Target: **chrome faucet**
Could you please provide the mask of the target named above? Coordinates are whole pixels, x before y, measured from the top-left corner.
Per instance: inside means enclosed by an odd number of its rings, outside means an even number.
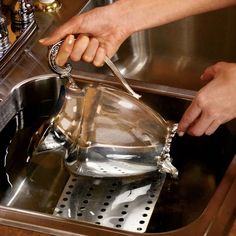
[[[8,34],[6,19],[4,15],[3,16],[2,8],[2,4],[0,0],[0,58],[2,58],[2,57],[8,49],[10,46],[10,44]]]
[[[12,22],[15,28],[26,28],[31,22],[35,21],[34,14],[34,7],[30,0],[15,0],[14,4],[12,5],[11,14]]]
[[[18,52],[22,49],[22,47],[33,33],[34,33],[37,28],[37,26],[34,15],[34,5],[32,4],[32,0],[13,0],[9,3],[5,3],[0,0],[0,76],[9,68],[11,63],[12,59],[19,56]]]

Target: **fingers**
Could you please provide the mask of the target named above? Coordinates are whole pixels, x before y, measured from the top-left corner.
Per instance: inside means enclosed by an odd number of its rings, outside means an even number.
[[[214,79],[215,75],[223,68],[228,64],[230,63],[220,62],[219,62],[215,64],[206,68],[203,74],[201,75],[200,79],[203,80],[210,80]]]
[[[212,122],[206,130],[205,133],[206,135],[210,135],[214,133],[221,124],[221,123],[215,120],[215,121]]]
[[[70,56],[70,58],[74,61],[79,61],[82,57],[82,56],[84,53],[89,44],[90,39],[89,38],[87,35],[79,35],[76,40],[74,46],[73,50]]]
[[[93,64],[95,64],[93,65],[100,67],[98,66],[103,66],[106,54],[105,49],[101,47],[99,47],[94,58]]]
[[[200,136],[206,134],[206,135],[210,135],[215,132],[216,129],[220,126],[220,122],[216,121],[218,120],[213,120],[213,117],[209,115],[206,111],[201,111],[200,109],[197,111],[193,114],[192,115],[191,110],[186,111],[184,115],[179,124],[178,131],[179,136],[183,136],[184,133],[187,133],[193,136]]]
[[[202,97],[198,95],[193,101],[192,103],[186,111],[183,116],[180,122],[179,121],[178,132],[179,136],[183,136],[185,132],[193,136],[200,136],[204,134],[209,135],[210,135],[215,132],[215,131],[223,122],[222,117],[210,106],[209,106],[206,101],[205,103]]]
[[[95,38],[90,38],[86,35],[79,35],[76,40],[75,39],[73,35],[71,35],[67,36],[65,40],[61,46],[60,49],[56,58],[56,62],[59,66],[63,66],[68,60],[70,58],[74,61],[78,61],[82,59],[88,63],[92,63],[96,66],[101,66],[104,64],[104,60],[106,53],[106,52],[104,48],[100,46],[99,41]]]
[[[205,112],[202,112],[201,114],[194,122],[189,128],[187,132],[191,135],[196,136],[200,136],[204,134],[209,134],[210,136],[211,132],[210,131],[213,130],[209,127],[215,122],[212,121],[212,117],[208,116]],[[207,133],[207,130],[209,129],[209,133]]]
[[[194,122],[200,115],[201,114],[201,110],[200,107],[197,106],[196,102],[193,101],[191,105],[189,107],[185,112],[180,121],[178,127],[178,131],[179,136],[183,136],[183,135]]]
[[[208,67],[201,76],[200,79],[203,80],[212,80],[214,78],[215,72],[214,66],[210,66],[212,67]]]
[[[212,111],[211,113],[209,108],[206,104],[205,99],[198,95],[193,101],[182,117],[182,118],[179,123],[178,127],[178,131],[179,136],[183,136],[185,132],[193,136],[200,136],[204,134],[209,135],[213,133],[218,127],[220,124],[216,120],[216,116]]]
[[[83,55],[83,60],[89,63],[91,63],[93,61],[96,54],[97,50],[99,46],[99,41],[95,38],[91,38],[87,47]]]
[[[64,24],[57,29],[49,36],[45,38],[39,40],[39,42],[46,46],[49,46],[54,44],[64,38],[68,35],[77,34],[75,33],[80,33],[79,27],[80,25],[81,18],[77,17],[79,16],[74,16]]]
[[[91,38],[91,40],[88,36],[84,35],[79,35],[74,44],[74,47],[70,57],[73,61],[77,61],[81,60],[81,58],[87,62],[91,63],[92,61],[95,66],[102,66],[104,63],[105,54],[105,49],[100,46],[99,41],[95,38]]]
[[[59,66],[63,66],[67,61],[70,56],[73,49],[74,41],[74,36],[72,35],[68,35],[70,36],[67,36],[65,40],[61,46],[59,50],[58,54],[56,58],[56,62]]]

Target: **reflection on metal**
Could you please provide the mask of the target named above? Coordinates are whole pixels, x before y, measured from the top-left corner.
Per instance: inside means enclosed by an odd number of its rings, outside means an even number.
[[[56,57],[63,41],[59,41],[49,49],[48,58],[51,69],[62,77],[69,80],[65,88],[65,97],[60,109],[57,114],[41,127],[35,134],[30,147],[30,156],[40,155],[44,152],[53,152],[55,148],[44,148],[54,142],[53,147],[59,145],[64,147],[66,165],[70,172],[77,175],[91,176],[96,177],[115,177],[139,175],[159,169],[160,171],[169,173],[174,177],[178,177],[178,172],[175,167],[171,164],[170,154],[169,156],[171,142],[177,130],[177,125],[170,122],[166,122],[160,114],[155,112],[143,103],[138,101],[139,95],[134,92],[120,72],[107,56],[105,62],[117,77],[121,83],[131,96],[115,88],[111,88],[104,86],[90,86],[82,89],[77,86],[71,74],[72,66],[68,63],[63,67],[56,65]],[[102,171],[97,167],[102,164],[106,171]],[[50,144],[47,144],[48,137],[50,137]],[[111,169],[118,168],[120,172]],[[164,168],[168,165],[170,168]]]
[[[17,34],[13,34],[17,37],[14,38],[13,44],[12,42],[11,45],[5,52],[0,60],[0,74],[4,73],[4,71],[3,69],[10,65],[12,58],[14,58],[22,47],[33,34],[36,31],[37,27],[36,23],[33,21],[21,32],[19,36],[18,35],[18,31]]]
[[[107,211],[101,211],[96,220],[97,226],[85,222],[81,223],[84,217],[90,217],[86,213],[90,214],[94,213],[93,223],[96,217],[95,213],[100,202],[94,201],[93,197],[102,196],[102,192],[105,188],[101,188],[100,182],[92,182],[96,191],[87,189],[88,178],[82,177],[70,179],[74,182],[73,195],[67,195],[63,190],[68,180],[67,173],[61,161],[61,153],[57,152],[46,159],[42,157],[35,160],[34,165],[25,165],[26,157],[25,150],[22,146],[22,142],[27,146],[32,133],[28,132],[31,125],[35,131],[35,125],[41,115],[50,115],[54,104],[57,99],[61,81],[55,74],[39,76],[23,81],[14,88],[10,87],[13,92],[7,97],[10,101],[7,107],[13,106],[16,115],[22,110],[29,110],[22,116],[23,120],[24,127],[15,134],[11,134],[12,126],[3,128],[4,141],[0,146],[2,154],[6,152],[3,143],[10,144],[6,158],[8,162],[7,169],[13,187],[10,192],[4,189],[3,183],[1,179],[1,189],[3,196],[1,200],[0,212],[1,220],[16,227],[20,226],[30,230],[35,229],[57,235],[91,235],[95,234],[104,235],[110,234],[125,235],[130,233],[123,231],[119,231],[119,222],[116,230],[109,228],[99,227],[98,223],[104,224],[102,216],[106,218],[112,205],[120,202],[114,199],[114,194],[106,200],[112,204],[106,206]],[[204,235],[205,230],[213,221],[217,213],[221,214],[222,202],[232,185],[235,171],[235,158],[226,172],[228,163],[235,151],[235,133],[225,127],[219,133],[211,136],[194,139],[187,137],[177,138],[172,145],[175,163],[181,172],[180,178],[174,181],[170,178],[166,179],[148,225],[147,233],[152,232],[156,235],[162,235],[189,236],[191,232]],[[184,110],[187,104],[185,100],[167,97],[163,90],[156,89],[155,94],[147,94],[152,105],[156,104],[155,109],[171,117],[178,117]],[[58,209],[62,209],[61,216],[70,217],[76,217],[77,221],[65,219],[51,215],[58,203],[57,215],[59,213]],[[74,211],[63,211],[63,204],[72,208],[74,199],[76,199]],[[128,192],[123,189],[119,189],[120,184],[114,189],[108,185],[106,189],[113,190],[119,195],[119,191]],[[79,188],[73,179],[79,179],[83,185]],[[114,218],[114,224],[119,221],[122,228],[126,223]],[[94,203],[93,210],[82,208]],[[136,206],[130,205],[132,209],[140,210],[138,203]],[[86,83],[81,79],[78,82],[81,87]],[[90,74],[90,81],[94,80],[94,74]],[[61,194],[68,196],[68,200],[62,198]],[[166,88],[166,94],[174,88]],[[22,182],[27,174],[27,178],[22,187]],[[2,206],[11,203],[11,208]],[[2,120],[6,118],[0,115],[0,125]],[[86,199],[78,199],[77,196],[86,197]],[[35,118],[34,112],[40,112]],[[49,101],[51,105],[49,106],[44,103]],[[2,113],[2,106],[5,100],[0,105]],[[142,178],[136,177],[137,182]],[[120,213],[125,219],[125,214]],[[141,96],[145,99],[145,93]],[[156,175],[152,175],[154,181]],[[234,201],[228,202],[233,205]],[[107,77],[103,76],[105,82]],[[141,81],[137,81],[141,86]],[[235,194],[231,194],[234,199]],[[86,194],[95,194],[91,196]]]
[[[172,139],[176,132],[177,125],[170,122],[166,122],[160,114],[154,111],[146,105],[123,91],[113,88],[102,86],[89,86],[82,89],[73,87],[73,89],[68,85],[60,98],[64,98],[58,112],[42,125],[35,133],[32,138],[28,155],[33,159],[47,156],[59,151],[63,153],[66,167],[72,173],[76,175],[106,178],[107,177],[123,177],[138,176],[158,170],[169,173],[176,178],[179,172],[172,166],[169,153]],[[171,168],[166,168],[167,165]]]
[[[50,47],[48,55],[48,59],[49,65],[54,72],[58,74],[62,77],[67,77],[69,79],[72,68],[71,64],[67,63],[62,67],[58,66],[56,63],[56,57],[59,51],[61,45],[63,41],[64,40],[62,40],[58,42],[51,47]]]
[[[26,28],[31,22],[35,21],[34,16],[34,8],[30,1],[28,0],[17,0],[12,7],[11,12],[11,14],[12,22],[15,28]]]
[[[6,206],[10,206],[14,204],[15,200],[17,200],[18,194],[21,194],[19,193],[24,192],[25,188],[24,190],[26,180],[28,179],[24,178],[23,180],[19,180],[19,183],[16,188],[14,193],[12,193],[12,197],[11,195],[10,199],[6,199],[9,201],[7,203],[6,201]],[[10,187],[13,188],[13,186]]]
[[[60,1],[56,0],[37,0],[34,4],[36,8],[37,11],[50,12],[55,12],[59,10],[61,8],[62,4],[61,5]]]
[[[223,126],[221,132],[211,136],[194,139],[187,137],[177,138],[177,144],[171,147],[179,146],[179,150],[174,149],[178,153],[174,157],[175,163],[181,174],[175,185],[166,178],[166,183],[162,189],[162,193],[159,199],[160,205],[156,205],[157,212],[154,209],[148,229],[149,234],[182,236],[211,234],[216,235],[214,228],[221,229],[217,233],[222,235],[229,230],[230,223],[235,215],[235,175],[235,158],[228,167],[228,161],[235,152],[235,124]],[[231,8],[205,15],[194,16],[194,24],[190,26],[180,21],[166,26],[151,30],[150,38],[152,43],[152,61],[145,65],[142,75],[135,75],[144,81],[129,80],[132,87],[148,93],[149,98],[157,111],[165,111],[166,116],[178,121],[189,103],[181,98],[191,100],[195,93],[187,89],[196,89],[200,87],[199,76],[206,66],[218,60],[235,61],[235,40],[236,36],[235,19],[236,8]],[[70,220],[36,212],[47,212],[49,203],[53,202],[53,210],[64,187],[64,182],[57,178],[59,167],[53,168],[57,165],[55,159],[50,158],[48,162],[53,171],[49,168],[40,169],[35,173],[40,181],[34,181],[26,188],[22,188],[22,194],[16,199],[12,208],[4,207],[2,201],[0,208],[1,222],[7,225],[45,233],[64,236],[81,235],[127,235],[127,232],[101,227],[80,221],[81,216],[77,215],[78,221]],[[48,115],[52,109],[40,104],[41,101],[50,100],[60,86],[56,84],[52,74],[50,78],[45,76],[32,79],[18,88],[16,94],[6,97],[13,86],[29,77],[49,72],[36,70],[32,71],[30,67],[20,64],[30,73],[22,77],[18,70],[2,81],[0,88],[1,105],[0,126],[4,127],[11,116],[8,110],[12,110],[13,115],[21,109],[34,105],[29,116],[24,116],[27,122],[31,119],[33,111],[47,109]],[[8,153],[8,161],[16,165],[8,167],[16,178],[20,178],[24,164],[24,156],[19,154],[24,151],[21,144],[16,150],[16,156],[13,151]],[[90,82],[113,82],[111,76],[97,75],[90,73],[96,71],[92,70],[88,74],[80,73]],[[61,19],[65,19],[68,15],[70,1],[64,0],[63,5],[67,6],[61,11],[62,15]],[[128,58],[124,56],[127,51],[125,47],[117,54],[122,65],[125,58],[132,61],[132,56]],[[36,51],[36,57],[43,62],[38,45],[32,45],[33,54]],[[73,1],[74,10],[81,9],[77,6],[84,1]],[[93,0],[89,3],[96,4],[109,1],[101,0]],[[189,32],[195,38],[185,37],[182,35]],[[12,142],[12,138],[6,137],[2,141]],[[57,182],[61,185],[58,191],[54,190]],[[18,144],[23,140],[21,135],[17,140]],[[39,65],[32,60],[32,66]],[[6,105],[6,99],[13,100]],[[1,189],[4,195],[3,185],[1,181]],[[15,190],[19,186],[16,181]],[[31,197],[25,193],[32,193]],[[47,196],[56,196],[53,199]],[[10,104],[14,110],[9,109]],[[76,80],[81,82],[81,77]],[[78,67],[81,71],[84,67]],[[142,94],[144,100],[146,94]],[[227,139],[234,135],[233,139]],[[35,109],[39,105],[40,109]],[[47,170],[48,175],[44,175]],[[53,100],[57,99],[56,95]]]
[[[4,13],[7,17],[1,16],[0,21],[0,71],[1,77],[5,73],[5,69],[10,67],[12,59],[17,55],[19,51],[35,31],[37,27],[34,16],[34,8],[29,0],[18,0],[13,2],[11,6],[6,5],[4,9]],[[6,22],[9,22],[7,27]]]
[[[10,45],[7,27],[6,19],[5,17],[1,15],[1,10],[0,13],[0,57],[1,59],[6,52],[10,46]]]
[[[107,57],[105,57],[105,60],[104,60],[106,64],[107,64],[114,74],[120,81],[124,87],[131,95],[137,99],[138,99],[142,96],[133,91],[133,89],[131,88],[122,74],[111,60]]]
[[[165,181],[165,174],[158,173],[153,176],[148,178],[143,177],[137,180],[121,179],[106,179],[80,178],[71,176],[67,183],[55,209],[54,215],[67,218],[94,223],[100,225],[118,229],[127,230],[133,232],[137,232],[144,233],[146,230],[162,188]]]
[[[150,41],[149,29],[145,31],[137,32],[132,35],[121,47],[121,48],[116,55],[119,59],[120,51],[128,51],[130,55],[129,55],[121,61],[118,60],[116,64],[119,69],[123,75],[127,78],[131,78],[136,76],[136,75],[141,73],[147,66],[147,64],[151,61],[152,57]]]

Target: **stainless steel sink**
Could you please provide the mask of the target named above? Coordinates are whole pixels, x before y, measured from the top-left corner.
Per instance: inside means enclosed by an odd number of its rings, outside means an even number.
[[[236,34],[234,23],[236,12],[236,8],[229,8],[209,13],[186,18],[163,26],[140,32],[134,34],[125,41],[113,59],[124,75],[125,77],[144,81],[147,83],[155,83],[181,88],[197,90],[203,86],[204,82],[200,81],[200,75],[206,67],[218,61],[236,61],[236,57],[234,52],[236,48],[235,44]],[[114,2],[113,0],[97,0],[88,2],[86,6],[82,11],[105,5]],[[77,67],[81,70],[94,71],[94,68],[82,63]],[[109,70],[104,70],[98,69],[98,73],[109,73]]]
[[[59,24],[81,9],[81,5],[86,4],[82,11],[114,2],[106,0],[75,1],[72,6],[68,1],[63,1],[63,11],[59,14],[47,16],[40,14],[37,18],[39,22],[39,30],[17,61],[12,62],[12,68],[0,82],[0,182],[0,216],[1,224],[42,232],[54,235],[89,235],[104,236],[139,235],[141,233],[122,230],[122,217],[117,218],[119,222],[112,228],[99,224],[107,212],[113,212],[108,208],[100,207],[100,201],[95,201],[105,191],[104,182],[96,179],[78,177],[74,178],[65,170],[61,155],[53,156],[47,159],[35,160],[32,165],[28,164],[27,148],[31,137],[40,124],[53,114],[61,87],[61,80],[54,74],[41,75],[50,71],[47,65],[46,50],[36,42],[43,35],[47,35],[54,27],[52,20],[57,19]],[[229,8],[224,10],[187,18],[164,26],[134,34],[124,43],[113,59],[134,89],[141,93],[144,102],[168,119],[178,122],[198,89],[204,85],[198,78],[205,67],[219,60],[235,61],[235,27],[233,23],[236,12],[236,8]],[[236,167],[235,146],[236,124],[234,120],[220,127],[214,135],[196,138],[188,136],[176,137],[172,145],[171,152],[173,163],[178,169],[180,173],[179,179],[174,180],[166,176],[159,196],[153,207],[144,235],[167,235],[171,236],[208,235],[221,232],[228,232],[236,204],[231,200],[235,195],[235,179]],[[74,73],[81,87],[93,83],[103,83],[114,86],[119,86],[107,67],[98,69],[90,65],[81,62],[73,63]],[[96,219],[86,220],[83,213],[89,211],[89,207],[80,206],[93,198],[94,205],[100,212]],[[74,218],[64,210],[72,200],[79,196],[74,193],[80,193],[88,198],[74,204]],[[120,183],[128,181],[116,179],[108,183],[114,186],[107,191],[114,191],[107,203],[114,199],[118,190],[122,189]],[[155,181],[156,175],[145,177],[144,183],[138,179],[131,180],[129,187],[134,188],[136,181],[145,187],[145,181]],[[75,180],[77,184],[73,193],[67,196],[67,190]],[[146,212],[137,218],[142,226]],[[98,189],[91,197],[92,189],[89,183]],[[78,191],[80,187],[79,183],[85,186],[82,191]],[[137,231],[143,228],[139,226]]]
[[[0,149],[1,161],[1,172],[0,207],[3,212],[8,211],[5,221],[12,221],[11,211],[15,218],[23,213],[24,217],[16,221],[26,225],[31,221],[40,221],[39,225],[43,225],[56,234],[58,229],[74,232],[71,224],[78,226],[77,232],[85,234],[84,229],[96,231],[96,235],[103,235],[107,231],[114,235],[130,234],[120,229],[121,225],[117,223],[114,229],[98,225],[99,217],[96,221],[88,222],[80,219],[80,209],[73,218],[70,214],[63,214],[58,211],[54,214],[60,200],[65,198],[66,193],[64,189],[66,185],[69,189],[73,179],[64,167],[63,158],[60,154],[50,156],[46,159],[36,159],[29,165],[27,149],[32,135],[38,128],[42,122],[53,114],[61,86],[61,80],[55,75],[51,74],[31,78],[14,87],[11,92],[0,104],[0,109],[5,112],[6,116],[0,118],[2,129],[0,135],[1,145]],[[188,136],[175,138],[171,148],[171,154],[174,164],[179,170],[180,174],[179,179],[175,180],[167,176],[150,218],[145,234],[153,233],[167,235],[175,229],[176,235],[183,235],[187,227],[197,230],[196,223],[203,221],[201,232],[205,230],[210,221],[209,217],[213,216],[220,207],[221,199],[226,193],[225,185],[230,185],[229,178],[230,169],[235,168],[232,163],[235,151],[235,132],[227,125],[223,125],[213,136],[196,138]],[[131,85],[141,93],[143,101],[169,120],[178,121],[191,100],[191,91],[176,89],[165,86],[157,86],[149,90],[142,82],[131,81]],[[84,73],[76,78],[81,87],[91,83],[99,83],[109,81],[114,86],[118,85],[112,77],[103,76],[96,78],[95,74]],[[97,181],[90,178],[78,177],[76,181],[82,181],[82,187],[92,181],[93,187],[98,185]],[[105,192],[109,183],[115,183],[125,181],[121,179],[103,180],[102,188]],[[83,204],[91,199],[91,190],[86,199],[82,199]],[[132,186],[138,185],[139,179],[132,179]],[[74,210],[85,206],[69,203],[76,207]],[[154,174],[148,177],[154,180],[158,177]],[[76,187],[82,191],[88,191],[89,186],[85,189]],[[95,202],[99,202],[95,191]],[[104,209],[103,205],[98,205],[99,209]],[[143,224],[142,216],[140,216],[140,224]],[[60,202],[60,208],[66,207]],[[10,106],[12,111],[7,110]],[[79,228],[82,223],[83,227]],[[146,179],[144,176],[140,178]],[[75,196],[70,199],[75,199]],[[69,177],[70,181],[68,186]]]

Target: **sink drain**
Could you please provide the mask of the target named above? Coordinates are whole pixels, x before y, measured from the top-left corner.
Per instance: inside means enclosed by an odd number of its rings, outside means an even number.
[[[79,177],[71,176],[67,183],[54,211],[54,215],[93,223],[104,226],[136,232],[145,232],[152,214],[154,208],[165,180],[165,174],[155,173],[152,177],[141,179],[122,179],[118,178],[108,179],[99,179],[84,177]]]

